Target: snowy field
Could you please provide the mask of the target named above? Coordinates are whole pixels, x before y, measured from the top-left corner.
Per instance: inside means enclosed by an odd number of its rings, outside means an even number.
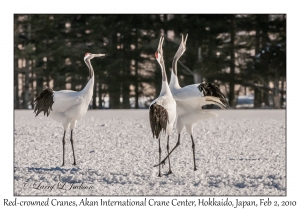
[[[61,124],[41,114],[35,118],[32,110],[15,110],[14,141],[14,195],[112,195],[247,195],[286,195],[286,125],[285,110],[214,110],[219,116],[196,125],[194,131],[197,171],[193,171],[192,147],[190,138],[184,130],[181,136],[181,145],[171,154],[171,162],[173,174],[158,177],[158,168],[152,166],[158,162],[158,141],[152,138],[148,117],[148,110],[112,110],[88,111],[84,118],[78,122],[74,134],[75,151],[77,166],[72,165],[72,151],[70,141],[70,132],[66,132],[66,157],[65,166],[61,168],[62,160],[62,143],[63,129]],[[175,129],[170,139],[171,148],[176,145],[177,139]],[[166,156],[166,137],[162,138],[162,157]],[[168,167],[167,161],[161,172],[167,173]]]

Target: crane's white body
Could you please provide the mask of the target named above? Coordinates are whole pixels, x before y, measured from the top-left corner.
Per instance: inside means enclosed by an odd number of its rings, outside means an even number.
[[[53,95],[54,95],[53,99],[54,103],[53,102],[52,110],[49,115],[51,117],[62,124],[65,130],[69,128],[74,129],[76,125],[77,120],[80,120],[86,113],[93,94],[94,76],[93,75],[83,90],[78,92],[76,91],[68,90],[54,91]]]
[[[158,98],[153,101],[150,105],[150,106],[155,103],[163,107],[167,110],[169,118],[169,121],[167,125],[166,132],[167,135],[170,135],[172,131],[176,117],[176,103],[173,97],[168,84],[166,81],[163,81],[162,83],[162,87],[161,92]]]
[[[179,85],[177,76],[172,71],[171,78],[169,86],[174,99],[175,99],[177,106],[177,116],[178,116],[176,126],[176,128],[179,134],[185,126],[187,131],[189,135],[192,135],[194,125],[200,121],[219,116],[215,113],[210,111],[203,110],[202,107],[203,105],[212,104],[207,102],[205,97],[203,93],[198,88],[199,84],[194,84],[183,87],[183,88]]]

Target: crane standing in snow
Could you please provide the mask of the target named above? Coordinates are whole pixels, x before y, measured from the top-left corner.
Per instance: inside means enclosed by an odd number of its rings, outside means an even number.
[[[93,94],[94,78],[94,73],[93,68],[90,62],[94,57],[98,57],[105,56],[105,54],[97,54],[85,53],[84,60],[89,69],[90,78],[84,89],[78,92],[76,91],[68,90],[54,91],[48,87],[39,93],[37,97],[34,102],[36,104],[34,111],[37,117],[40,112],[44,112],[44,116],[46,114],[62,124],[64,128],[63,141],[62,139],[63,147],[63,161],[62,166],[64,166],[65,154],[65,135],[66,131],[70,126],[71,133],[70,140],[72,148],[74,161],[72,165],[76,165],[75,155],[73,141],[73,129],[75,128],[77,120],[81,119],[86,113]]]
[[[178,50],[175,55],[172,64],[172,68],[170,84],[169,84],[172,95],[176,102],[177,116],[178,116],[177,120],[176,127],[178,134],[178,140],[176,145],[171,151],[165,159],[158,164],[154,166],[157,166],[165,163],[166,158],[169,158],[169,156],[180,144],[180,134],[184,127],[186,127],[186,132],[190,135],[192,142],[192,146],[194,166],[194,171],[197,170],[195,160],[195,145],[193,137],[193,129],[195,124],[203,120],[218,116],[217,114],[212,112],[202,110],[202,105],[214,104],[218,106],[223,109],[226,107],[227,102],[224,96],[216,85],[212,83],[205,83],[189,85],[182,88],[179,84],[177,74],[177,62],[186,50],[187,35],[185,41],[182,34],[182,40]]]
[[[152,102],[149,107],[149,114],[151,129],[154,137],[158,138],[159,144],[159,163],[161,160],[161,148],[160,143],[161,131],[165,131],[167,135],[167,150],[169,155],[169,136],[173,128],[174,123],[176,118],[176,103],[172,96],[168,83],[165,68],[163,57],[163,52],[162,48],[164,37],[163,39],[163,35],[160,39],[157,51],[156,50],[155,56],[161,68],[162,74],[162,86],[161,91],[159,97]],[[170,157],[169,159],[169,170],[168,174],[172,174],[170,163]],[[161,177],[161,166],[159,166],[159,172],[158,176]]]

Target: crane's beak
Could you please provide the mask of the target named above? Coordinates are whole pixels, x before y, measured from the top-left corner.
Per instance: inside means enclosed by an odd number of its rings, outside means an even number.
[[[96,57],[102,57],[106,55],[104,54],[93,54],[95,58]]]
[[[186,49],[186,43],[188,35],[187,33],[185,40],[184,37],[184,36],[185,35],[181,34],[182,38],[181,42],[177,51],[174,57],[174,59],[178,59],[182,56]]]
[[[185,46],[187,41],[188,35],[187,33],[184,43]],[[183,39],[183,37],[181,38]],[[182,40],[182,41],[183,41],[184,40]]]
[[[181,45],[186,46],[187,38],[188,38],[188,34],[187,34],[185,39],[184,40],[184,35],[182,33],[182,40]]]

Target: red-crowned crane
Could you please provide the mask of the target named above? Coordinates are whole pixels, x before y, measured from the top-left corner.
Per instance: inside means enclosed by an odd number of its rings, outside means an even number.
[[[153,101],[150,105],[149,110],[149,115],[151,128],[153,136],[159,141],[159,163],[161,160],[161,151],[160,141],[162,130],[167,134],[167,150],[169,155],[169,136],[173,128],[174,123],[176,118],[176,103],[172,96],[168,83],[165,68],[163,57],[163,52],[162,47],[164,38],[161,36],[157,50],[155,53],[156,60],[157,60],[161,68],[162,74],[162,85],[160,94],[158,98]],[[170,163],[170,158],[169,160],[169,170],[168,174],[172,174]],[[161,177],[161,166],[159,166],[159,172],[158,176]]]
[[[195,160],[195,145],[193,137],[193,129],[196,123],[206,119],[218,116],[213,112],[203,110],[202,106],[210,104],[214,104],[218,106],[223,109],[226,108],[227,101],[225,97],[217,86],[213,83],[206,83],[194,84],[183,87],[180,87],[178,80],[177,73],[177,62],[186,50],[187,34],[185,41],[182,34],[182,40],[178,50],[175,55],[172,64],[172,68],[170,84],[169,84],[172,95],[176,102],[177,116],[177,120],[176,127],[178,134],[178,140],[175,146],[168,155],[168,156],[161,161],[157,166],[165,163],[165,161],[174,150],[174,149],[180,145],[180,134],[184,127],[186,127],[186,132],[190,135],[192,143],[193,158],[194,164],[194,171],[197,170]]]
[[[67,129],[70,128],[71,132],[70,140],[72,148],[73,154],[73,165],[76,165],[75,155],[73,141],[73,131],[76,125],[77,121],[83,117],[86,113],[93,94],[94,78],[94,72],[90,60],[96,57],[101,57],[106,55],[104,54],[96,54],[86,53],[84,57],[84,61],[89,69],[90,78],[84,89],[78,92],[76,91],[68,90],[54,91],[48,87],[39,93],[37,97],[34,101],[35,105],[34,114],[35,112],[37,117],[40,112],[44,112],[44,116],[46,114],[62,124],[64,128],[63,139],[62,141],[63,145],[63,160],[62,167],[65,163],[65,134]]]

